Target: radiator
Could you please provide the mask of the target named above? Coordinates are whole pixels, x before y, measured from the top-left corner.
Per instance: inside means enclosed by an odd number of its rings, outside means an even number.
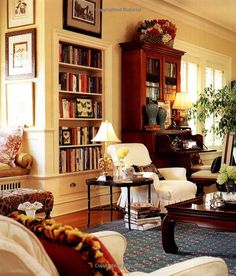
[[[14,182],[2,184],[0,184],[0,190],[7,190],[21,188],[21,183],[19,180],[18,182]]]

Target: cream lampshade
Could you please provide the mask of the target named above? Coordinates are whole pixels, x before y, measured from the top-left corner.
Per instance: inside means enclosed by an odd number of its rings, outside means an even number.
[[[192,106],[192,102],[190,101],[189,94],[185,92],[177,92],[175,96],[175,100],[173,104],[172,109],[178,109],[179,111],[178,115],[177,116],[176,115],[174,120],[175,120],[177,124],[188,125],[187,120],[187,115],[186,110],[190,109]]]
[[[106,120],[105,122],[102,122],[100,127],[96,135],[92,140],[94,142],[104,142],[104,154],[103,158],[100,159],[98,163],[100,169],[101,167],[102,171],[102,176],[98,179],[102,180],[106,180],[107,172],[107,170],[111,167],[112,163],[112,159],[107,157],[107,143],[110,142],[121,142],[116,135],[114,130],[112,124]]]

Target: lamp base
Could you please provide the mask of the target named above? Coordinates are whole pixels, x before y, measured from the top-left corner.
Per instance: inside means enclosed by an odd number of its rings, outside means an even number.
[[[104,158],[100,158],[98,162],[98,167],[102,170],[102,174],[100,175],[98,180],[105,181],[106,181],[108,174],[108,169],[110,169],[113,165],[112,159],[111,158],[103,157]]]

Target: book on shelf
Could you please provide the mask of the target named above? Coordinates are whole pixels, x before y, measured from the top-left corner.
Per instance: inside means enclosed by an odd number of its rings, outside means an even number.
[[[101,50],[93,49],[90,48],[73,45],[66,43],[60,42],[59,45],[59,61],[61,62],[85,66],[98,68],[102,68],[102,55]]]
[[[157,227],[161,225],[161,221],[159,222],[152,223],[148,223],[141,225],[134,224],[132,223],[130,224],[131,228],[131,229],[135,230],[139,230],[143,231],[151,229]],[[129,228],[129,226],[128,222],[125,222],[125,228]]]
[[[59,160],[60,168],[60,173],[64,173],[80,171],[85,170],[94,170],[98,168],[98,161],[101,157],[101,148],[96,146],[94,146],[90,147],[70,148],[63,149],[60,149],[60,156]]]

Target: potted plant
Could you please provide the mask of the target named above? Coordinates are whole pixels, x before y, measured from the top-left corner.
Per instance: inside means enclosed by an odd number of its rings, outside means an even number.
[[[201,122],[205,122],[205,119],[213,117],[214,119],[214,123],[213,127],[209,130],[203,129],[203,133],[208,133],[206,132],[211,131],[219,137],[223,138],[227,132],[231,131],[236,132],[236,85],[232,88],[226,85],[221,89],[215,89],[211,86],[206,88],[201,92],[197,101],[193,106],[190,112],[190,117],[196,119]]]

